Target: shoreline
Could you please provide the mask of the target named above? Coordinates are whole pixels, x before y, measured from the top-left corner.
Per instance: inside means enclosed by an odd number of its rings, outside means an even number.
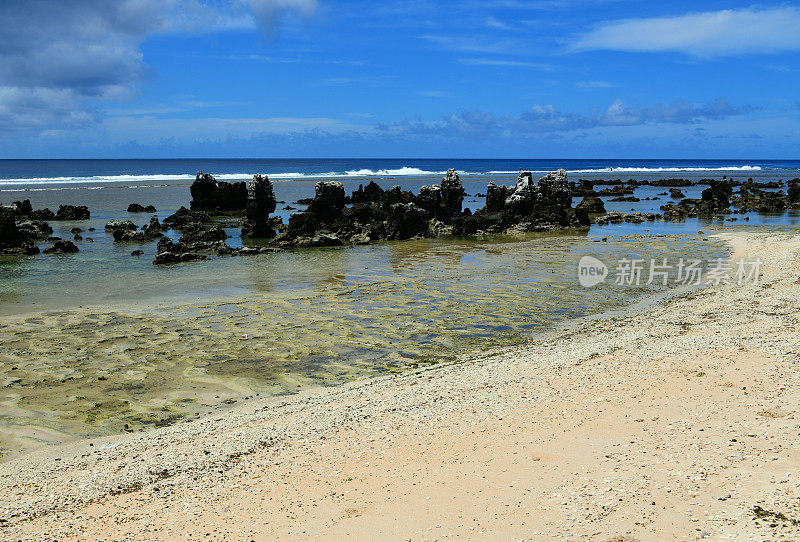
[[[706,363],[686,359],[668,339],[681,340],[683,326],[698,327],[707,335],[711,332],[691,320],[704,320],[696,311],[698,303],[726,302],[727,321],[715,327],[712,343],[732,343],[738,331],[752,325],[738,306],[743,302],[785,305],[788,299],[797,309],[795,290],[800,289],[788,279],[799,274],[797,232],[743,232],[719,234],[741,252],[743,243],[773,243],[772,251],[765,260],[766,285],[773,290],[766,300],[731,288],[708,289],[671,296],[664,304],[655,299],[644,314],[636,314],[630,306],[626,314],[615,318],[608,315],[579,323],[566,332],[561,322],[551,337],[541,336],[527,344],[505,348],[391,376],[360,379],[340,386],[304,391],[290,398],[259,399],[219,414],[144,433],[82,441],[53,450],[41,450],[0,465],[0,494],[2,498],[2,518],[18,517],[2,523],[13,537],[35,539],[43,533],[92,538],[100,536],[111,538],[146,539],[143,520],[158,525],[163,537],[176,536],[166,523],[166,492],[184,504],[201,493],[208,503],[223,497],[229,505],[248,508],[230,485],[242,484],[256,464],[266,469],[256,469],[255,478],[268,476],[281,465],[295,465],[284,474],[291,477],[292,493],[300,503],[339,507],[335,518],[328,516],[324,526],[306,515],[295,523],[246,522],[255,538],[281,533],[291,538],[303,538],[296,529],[300,524],[319,534],[344,537],[345,529],[368,529],[355,534],[411,535],[412,531],[396,523],[386,523],[387,505],[375,488],[377,471],[369,474],[369,464],[385,463],[387,452],[374,443],[406,454],[411,443],[426,435],[429,453],[419,457],[429,468],[404,471],[402,476],[416,478],[418,485],[433,488],[430,469],[441,458],[441,469],[462,452],[459,448],[485,429],[493,438],[482,443],[500,448],[509,444],[496,435],[518,438],[515,430],[508,434],[510,420],[520,422],[521,406],[538,412],[534,425],[548,418],[551,429],[562,422],[562,409],[572,419],[588,424],[597,413],[590,409],[574,413],[576,403],[587,402],[586,408],[610,402],[602,388],[578,395],[587,371],[597,379],[610,379],[610,389],[629,378],[610,370],[625,367],[626,363],[611,359],[622,352],[643,357],[658,355],[657,344],[685,368],[691,365],[694,373],[681,374],[681,380],[703,379],[719,361],[713,357]],[[341,499],[318,497],[319,471],[330,470],[332,457],[323,456],[326,447],[338,448],[345,455],[360,454],[357,473],[362,493],[343,498],[355,506],[341,508]],[[778,386],[757,397],[765,402],[763,412],[773,412],[772,425],[791,424],[790,399],[795,389]],[[631,532],[644,541],[647,530],[628,521],[623,529],[612,532],[610,524],[598,519],[604,539]],[[750,533],[752,522],[742,523],[755,501],[745,510],[739,502],[729,524]],[[168,518],[188,532],[204,530],[202,522],[195,525],[178,509]],[[641,326],[665,319],[676,332],[675,336],[656,335]],[[477,536],[478,531],[460,530],[467,523],[453,523],[449,517],[437,520],[462,538]],[[544,446],[537,452],[538,461],[555,462],[553,469],[560,473],[557,450]],[[647,382],[659,378],[658,367],[626,366]],[[493,534],[501,534],[500,525],[485,514],[504,510],[491,507],[482,514],[474,510]],[[470,456],[460,458],[474,468],[487,469],[480,447]],[[422,511],[414,522],[429,530],[424,537],[434,537],[437,530]],[[238,538],[231,529],[248,516],[221,521],[229,538]],[[797,466],[797,456],[778,457],[778,465],[789,471]],[[460,424],[475,428],[464,440],[452,438]],[[520,527],[513,536],[547,540],[545,530],[534,536]],[[556,402],[573,395],[559,410],[540,400],[541,394]],[[785,500],[773,503],[790,517],[799,517]],[[649,425],[662,432],[665,424],[642,417],[639,428]],[[770,342],[775,340],[754,335],[741,340],[742,344]],[[695,309],[676,326],[676,310],[688,307]],[[589,525],[584,521],[572,522],[567,532],[576,533]],[[796,319],[790,313],[771,310],[773,319],[792,318],[797,329]],[[127,517],[126,522],[105,524],[109,514]],[[397,487],[389,485],[385,492],[402,501]],[[515,461],[517,453],[506,450],[497,457]],[[519,426],[520,436],[534,439],[539,436]],[[477,496],[474,490],[454,499],[469,508],[463,497]],[[786,343],[785,352],[798,352],[796,341]],[[678,367],[652,360],[670,373]],[[79,523],[66,521],[77,513],[85,514]],[[527,468],[513,472],[516,479],[528,474]],[[434,447],[432,434],[446,437]],[[208,504],[207,513],[218,514],[218,507]],[[502,384],[511,388],[524,394],[514,397]],[[786,481],[795,492],[798,481],[790,478]],[[372,497],[371,505],[364,507],[365,492]],[[591,465],[609,459],[585,458]],[[694,435],[679,434],[692,445]],[[596,346],[583,345],[586,334]],[[718,381],[716,388],[735,390]],[[614,415],[616,401],[611,401],[610,414]],[[794,299],[779,290],[794,291]],[[787,342],[786,329],[777,329]],[[696,340],[692,343],[700,352],[702,344]],[[658,447],[645,449],[658,455]],[[528,358],[537,359],[534,365],[524,361]],[[776,407],[774,398],[784,396]],[[363,522],[366,516],[378,523]],[[310,455],[298,454],[301,447]],[[25,495],[16,495],[25,486]],[[36,520],[27,518],[45,513]],[[335,483],[350,485],[345,479]],[[736,357],[736,348],[728,355]]]
[[[393,299],[403,302],[398,310],[377,310],[403,329],[395,332],[367,321],[367,327],[354,324],[322,344],[330,329],[304,317],[304,300],[322,294],[303,290],[259,296],[213,297],[176,304],[165,302],[85,306],[3,318],[1,323],[9,340],[2,352],[6,362],[8,409],[0,429],[5,441],[3,463],[23,456],[35,449],[111,434],[123,434],[224,412],[255,398],[291,396],[299,390],[334,386],[361,376],[397,373],[467,353],[525,342],[531,334],[571,324],[572,314],[558,314],[557,307],[596,300],[593,313],[614,306],[623,312],[631,300],[646,300],[654,294],[645,290],[626,292],[613,302],[602,292],[579,292],[586,299],[564,294],[551,295],[550,287],[526,288],[494,278],[499,287],[478,295],[469,287],[491,276],[491,258],[475,266],[474,271],[458,271],[462,283],[452,291],[448,286],[436,291],[469,305],[453,314],[453,300],[439,309],[460,319],[461,325],[452,326],[439,321],[441,317],[414,308],[415,292],[426,293],[414,285],[429,274],[419,274],[419,264],[441,266],[441,247],[455,247],[456,262],[468,254],[510,249],[509,261],[529,262],[534,250],[550,253],[552,240],[570,247],[584,238],[541,236],[526,236],[499,244],[491,242],[447,243],[424,249],[425,258],[398,275],[410,294]],[[723,243],[703,241],[696,235],[665,242],[647,235],[621,236],[620,245],[613,249],[603,244],[579,244],[579,250],[615,250],[623,254],[653,246],[696,243],[724,256]],[[348,287],[333,290],[321,300],[328,322],[359,314],[325,307],[340,300],[358,303]],[[308,343],[309,353],[342,352],[341,362],[331,358],[328,365],[310,366],[301,358],[289,359],[304,352],[303,344]],[[371,298],[400,293],[394,286],[383,286],[380,272],[365,283],[355,277]],[[300,335],[273,321],[271,313],[280,313],[294,306],[294,324],[308,322]],[[370,357],[348,349],[364,343],[365,348],[388,344]],[[505,307],[505,298],[522,294],[526,300]],[[482,325],[508,325],[484,336]],[[285,331],[295,338],[274,343]],[[494,307],[488,317],[481,314],[483,306]],[[574,269],[558,268],[554,272],[574,274]],[[437,351],[436,344],[443,344],[449,355]],[[275,362],[280,354],[287,360],[282,366]],[[253,365],[249,360],[257,357],[266,361]],[[537,275],[520,269],[520,277]],[[585,313],[588,306],[571,313]],[[406,355],[397,362],[396,353]],[[418,323],[408,327],[409,318]],[[35,344],[45,339],[46,347]]]

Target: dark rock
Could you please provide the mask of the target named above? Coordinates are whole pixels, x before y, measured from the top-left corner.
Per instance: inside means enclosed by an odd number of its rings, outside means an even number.
[[[43,253],[48,254],[62,254],[73,253],[80,252],[78,248],[72,241],[66,240],[59,240],[54,243],[48,247],[43,250]]]
[[[582,179],[578,181],[578,185],[572,188],[572,197],[579,197],[596,196],[597,194],[594,188],[594,182],[588,180]]]
[[[566,171],[562,169],[548,173],[539,179],[539,186],[543,203],[550,205],[554,205],[565,208],[571,208],[572,196],[571,189],[568,183]]]
[[[247,204],[248,196],[246,184],[242,181],[231,183],[217,180],[211,175],[198,171],[195,180],[190,188],[192,199],[190,207],[194,210],[237,211],[245,211]]]
[[[427,233],[429,226],[428,214],[424,210],[413,203],[396,203],[391,206],[389,210],[389,217],[390,225],[389,238],[394,239],[407,239],[417,236],[423,236]]]
[[[53,219],[55,220],[64,221],[85,220],[90,218],[90,212],[87,206],[60,205]]]
[[[329,222],[341,216],[345,203],[345,193],[342,183],[337,181],[320,181],[315,186],[315,196],[309,205],[308,211],[316,214],[322,222]]]
[[[390,207],[397,203],[410,203],[415,201],[415,195],[409,191],[403,191],[400,186],[395,186],[385,192],[381,205],[383,209],[388,211]]]
[[[545,175],[535,185],[530,172],[520,172],[517,184],[513,189],[490,184],[487,190],[487,206],[474,214],[462,208],[465,192],[455,170],[449,170],[440,186],[424,186],[416,195],[397,186],[383,192],[380,201],[366,201],[377,197],[380,193],[377,189],[363,186],[353,192],[352,205],[345,208],[344,190],[340,183],[318,183],[315,197],[305,212],[292,214],[287,225],[271,244],[284,247],[350,244],[363,244],[382,239],[403,239],[441,235],[472,235],[478,233],[504,232],[512,229],[532,231],[570,227],[585,227],[589,225],[588,213],[583,209],[571,209],[571,188],[563,170]]]
[[[200,253],[190,252],[175,253],[171,252],[164,252],[156,255],[153,260],[153,264],[157,265],[172,264],[185,262],[208,260],[208,255]]]
[[[654,221],[657,217],[657,215],[650,213],[624,213],[616,211],[613,211],[596,218],[597,225],[606,225],[610,223],[641,223],[647,221]]]
[[[384,191],[375,181],[371,181],[365,188],[360,184],[358,189],[354,191],[351,197],[351,203],[378,203],[383,199]]]
[[[119,221],[121,220],[113,220],[106,224],[105,230],[112,232],[115,242],[148,242],[163,236],[161,224],[158,221],[157,217],[152,217],[150,223],[143,226],[141,231],[137,231],[136,225],[129,220]]]
[[[128,220],[112,220],[105,224],[105,231],[113,232],[119,230],[129,230],[136,231],[137,227],[132,221]]]
[[[182,206],[173,214],[164,219],[164,224],[178,230],[182,230],[191,227],[202,227],[203,224],[210,222],[210,217],[206,212],[202,211],[190,210]]]
[[[588,213],[605,213],[606,211],[603,200],[598,197],[594,196],[585,196],[582,200],[576,207],[576,209],[584,210]]]
[[[42,220],[40,221],[55,220],[55,213],[49,209],[45,208],[46,209],[34,210],[30,213],[29,212],[28,218],[32,220]]]
[[[12,206],[0,206],[0,244],[9,245],[14,245],[22,241],[22,237],[16,224],[16,209]]]
[[[733,192],[733,188],[731,184],[727,182],[716,182],[711,184],[711,186],[703,191],[701,195],[701,200],[709,205],[714,209],[723,209],[730,206],[730,198]]]
[[[693,181],[685,179],[662,179],[649,183],[653,186],[664,187],[688,187],[696,185]]]
[[[791,204],[795,204],[800,203],[800,178],[788,181],[788,202]]]
[[[486,211],[492,213],[502,211],[504,208],[506,199],[512,194],[512,189],[505,185],[497,185],[491,180],[487,187],[486,198]]]
[[[678,199],[682,199],[686,197],[684,193],[678,188],[670,188],[669,190],[669,194],[671,198]]]
[[[136,256],[143,255],[144,253],[144,251],[140,249],[135,249],[137,250],[133,250],[131,253],[132,256]]]
[[[152,205],[143,206],[137,203],[132,203],[127,207],[127,212],[132,213],[140,213],[142,212],[153,213],[157,212],[156,208]]]
[[[435,184],[431,186],[424,186],[420,187],[416,200],[416,204],[433,216],[437,216],[439,214],[439,210],[443,205],[443,201],[441,188]]]
[[[447,172],[441,183],[441,202],[446,212],[450,215],[456,215],[461,213],[463,198],[464,200],[465,191],[463,187],[458,174],[454,169],[450,168]]]
[[[26,199],[22,201],[14,201],[11,206],[14,207],[15,211],[18,216],[26,216],[32,214],[33,210],[30,200]]]
[[[206,243],[223,240],[229,238],[224,229],[219,226],[210,228],[192,231],[185,231],[183,236],[181,237],[180,242],[188,244],[193,243]]]
[[[313,247],[319,247],[340,246],[343,244],[339,237],[334,234],[327,232],[319,232],[312,238],[308,246]]]
[[[671,203],[661,207],[664,219],[671,221],[678,221],[683,220],[688,217],[711,217],[721,214],[730,214],[730,196],[732,193],[732,183],[728,181],[711,181],[710,187],[702,192],[701,199],[685,198],[677,203]]]
[[[611,198],[610,202],[611,201],[616,202],[637,202],[641,201],[638,197],[632,196],[620,196],[622,197]]]
[[[23,222],[18,225],[16,222],[16,216],[15,207],[11,206],[4,206],[0,205],[0,254],[25,255],[33,255],[39,253],[39,249],[33,241],[46,235],[46,230],[40,230],[40,228],[50,229],[46,223],[41,223]],[[53,233],[51,228],[49,233]]]
[[[749,181],[742,184],[738,196],[731,198],[731,202],[735,206],[742,212],[775,213],[785,211],[789,206],[789,196],[779,191],[773,191],[763,190],[755,183]]]
[[[22,235],[29,240],[45,239],[52,235],[53,230],[47,222],[39,220],[27,220],[17,223],[17,227]]]
[[[275,211],[276,203],[273,187],[267,176],[255,175],[249,185],[248,190],[248,199],[246,209],[246,217],[242,226],[242,237],[265,238],[270,238],[275,236],[275,230],[269,220],[269,215]]]
[[[155,265],[159,265],[172,264],[181,262],[180,254],[171,252],[160,252],[154,256],[153,263]]]

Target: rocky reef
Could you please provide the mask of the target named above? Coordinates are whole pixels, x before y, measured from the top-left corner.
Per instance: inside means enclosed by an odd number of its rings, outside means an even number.
[[[138,242],[148,242],[162,237],[165,228],[158,220],[156,216],[153,216],[148,224],[143,225],[140,230],[131,220],[111,220],[105,226],[105,231],[112,233],[115,242],[123,242],[127,241]]]
[[[732,203],[742,212],[776,213],[785,211],[789,206],[791,199],[790,195],[777,191],[766,190],[752,182],[746,182],[741,185],[738,195],[732,197]]]
[[[499,186],[491,182],[487,188],[486,206],[472,214],[464,213],[454,221],[453,233],[460,235],[467,235],[501,233],[516,231],[543,231],[570,228],[587,228],[590,223],[587,208],[571,208],[573,190],[568,182],[566,173],[563,169],[546,174],[535,183],[530,172],[520,171],[515,187]]]
[[[530,172],[520,172],[515,188],[491,183],[487,187],[486,206],[473,214],[468,210],[462,210],[465,191],[458,174],[454,169],[449,169],[439,185],[422,186],[416,195],[397,186],[385,191],[373,181],[366,187],[360,186],[349,198],[351,205],[346,206],[347,199],[342,183],[335,181],[325,181],[317,183],[314,196],[305,212],[293,214],[286,229],[273,240],[274,244],[283,247],[338,246],[348,244],[365,244],[379,240],[395,240],[442,235],[469,235],[521,231],[538,231],[571,227],[586,227],[589,223],[587,211],[571,208],[572,192],[565,170],[550,173],[535,182]]]
[[[679,221],[689,217],[702,217],[706,218],[723,214],[730,214],[731,196],[733,192],[733,184],[728,181],[713,181],[709,187],[702,192],[700,199],[692,198],[685,198],[676,203],[670,203],[661,207],[664,220],[673,221]]]

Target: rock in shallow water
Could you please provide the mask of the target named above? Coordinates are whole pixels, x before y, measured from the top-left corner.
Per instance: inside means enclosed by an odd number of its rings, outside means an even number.
[[[90,219],[90,212],[87,206],[64,205],[60,205],[53,219],[58,221],[85,220]]]
[[[72,241],[62,239],[57,241],[48,247],[43,250],[43,253],[48,254],[64,254],[80,252],[78,248]]]
[[[594,196],[586,196],[577,206],[576,204],[576,209],[584,210],[589,213],[605,213],[606,211],[603,200],[598,197]]]
[[[242,181],[231,183],[216,180],[212,175],[198,171],[194,182],[190,188],[192,199],[190,206],[192,210],[235,211],[245,211],[248,197],[246,184]]]
[[[275,209],[277,203],[272,184],[267,176],[255,175],[249,185],[245,219],[242,225],[242,237],[271,238],[275,236],[275,230],[269,216]]]
[[[152,205],[143,206],[137,203],[132,203],[127,207],[127,212],[132,213],[140,213],[142,212],[153,213],[157,212],[156,208]]]

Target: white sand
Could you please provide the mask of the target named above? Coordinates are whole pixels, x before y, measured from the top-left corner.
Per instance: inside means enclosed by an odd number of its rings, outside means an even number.
[[[678,297],[637,315],[587,322],[573,329],[485,356],[392,377],[363,380],[337,388],[307,392],[291,399],[256,402],[217,417],[184,423],[150,432],[84,442],[34,454],[0,465],[0,539],[167,540],[305,540],[309,539],[402,540],[695,540],[800,540],[800,430],[796,417],[800,402],[800,283],[800,235],[793,233],[725,233],[738,255],[761,256],[765,273],[761,285],[725,286]],[[787,516],[756,521],[754,506]]]

